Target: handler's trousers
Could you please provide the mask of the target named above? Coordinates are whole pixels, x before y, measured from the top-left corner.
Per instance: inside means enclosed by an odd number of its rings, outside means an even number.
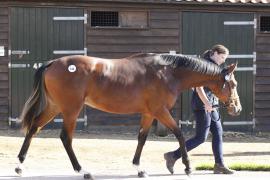
[[[215,163],[223,164],[223,162],[222,139],[223,130],[222,128],[220,116],[218,110],[215,109],[215,110],[210,113],[205,111],[205,110],[194,111],[194,113],[196,120],[196,132],[195,136],[190,139],[186,141],[186,146],[188,152],[201,144],[206,141],[208,135],[210,130],[212,134],[212,149],[215,159]],[[177,150],[173,152],[174,154],[174,158],[177,159],[181,158],[181,154],[180,149],[179,147]]]

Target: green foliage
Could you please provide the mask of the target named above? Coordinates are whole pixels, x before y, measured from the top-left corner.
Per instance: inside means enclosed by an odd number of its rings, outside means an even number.
[[[240,163],[234,163],[236,164],[232,164],[228,166],[231,169],[239,171],[270,171],[270,164],[260,164],[246,163],[248,164]],[[213,167],[214,165],[210,163],[207,163],[199,165],[196,167],[196,170],[213,170]]]
[[[213,170],[214,164],[209,163],[206,163],[196,166],[196,168],[194,169],[199,170]]]

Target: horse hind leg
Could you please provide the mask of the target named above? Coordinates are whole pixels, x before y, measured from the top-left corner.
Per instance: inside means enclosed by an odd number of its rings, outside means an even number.
[[[72,143],[72,139],[74,130],[76,126],[76,120],[79,114],[80,110],[78,112],[70,114],[71,113],[63,113],[63,119],[64,117],[62,132],[61,130],[60,138],[67,153],[72,164],[74,170],[79,173],[83,175],[85,179],[93,179],[92,175],[88,172],[82,169],[73,150]]]
[[[133,165],[136,169],[138,172],[138,176],[141,177],[148,177],[147,173],[143,170],[140,167],[140,159],[142,150],[147,138],[148,133],[153,121],[153,117],[149,115],[143,114],[141,119],[140,126],[140,130],[138,136],[138,143],[135,154],[133,160]]]
[[[31,141],[34,135],[43,127],[49,122],[59,113],[57,110],[57,108],[49,104],[45,107],[45,108],[35,119],[33,123],[33,124],[29,130],[26,135],[22,146],[20,151],[18,155],[19,163],[17,167],[15,168],[15,172],[21,176],[23,168],[22,165],[26,157],[27,152],[29,148]]]

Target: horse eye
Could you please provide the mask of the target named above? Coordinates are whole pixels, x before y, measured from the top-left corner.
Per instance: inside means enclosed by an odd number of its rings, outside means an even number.
[[[227,75],[224,77],[225,81],[229,81],[230,80],[230,76],[228,75]]]

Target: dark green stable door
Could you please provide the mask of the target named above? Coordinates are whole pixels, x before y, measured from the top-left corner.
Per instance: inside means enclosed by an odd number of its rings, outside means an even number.
[[[10,27],[11,31],[11,62],[10,66],[11,78],[11,103],[10,118],[11,122],[15,122],[19,116],[25,102],[31,93],[33,81],[33,76],[36,68],[38,68],[42,63],[55,58],[67,55],[76,54],[85,54],[84,43],[84,23],[85,21],[84,10],[80,9],[66,8],[11,8],[11,23]],[[61,118],[57,116],[55,122],[61,122]],[[84,117],[83,112],[80,116],[82,120]],[[54,127],[57,123],[52,123]]]
[[[229,48],[230,52],[230,56],[227,60],[226,64],[233,62],[238,61],[238,68],[235,74],[238,82],[238,93],[240,97],[243,108],[243,110],[240,116],[236,117],[229,116],[223,108],[221,112],[225,131],[226,130],[235,130],[244,131],[251,130],[253,126],[253,71],[253,59],[255,59],[254,50],[254,14],[236,13],[218,13],[184,12],[183,15],[182,35],[183,45],[182,53],[184,54],[200,56],[206,49],[210,48],[215,44],[222,44]],[[182,94],[182,121],[185,123],[195,121],[190,107],[191,91]]]

